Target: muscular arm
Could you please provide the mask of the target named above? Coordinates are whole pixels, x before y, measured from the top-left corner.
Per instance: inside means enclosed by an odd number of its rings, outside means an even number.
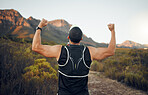
[[[54,57],[58,59],[60,54],[60,51],[62,46],[60,45],[56,45],[52,46],[48,45],[42,45],[41,42],[41,35],[40,37],[41,30],[37,29],[39,30],[36,30],[36,32],[34,36],[32,46],[32,50],[36,52],[41,54],[46,57]],[[38,26],[41,28],[47,25],[48,21],[47,23],[47,20],[43,19]]]
[[[115,32],[114,29],[114,24],[110,24],[108,25],[110,32],[111,30],[111,39],[109,44],[107,48],[102,48],[88,47],[90,51],[91,57],[92,59],[97,60],[101,60],[107,57],[114,55],[115,50],[116,46]]]

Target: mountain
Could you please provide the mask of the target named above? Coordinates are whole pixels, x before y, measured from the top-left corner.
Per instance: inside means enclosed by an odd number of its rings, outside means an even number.
[[[28,22],[27,19],[26,19],[23,17],[22,16],[20,13],[15,10],[11,9],[12,10],[0,10],[0,37],[6,35],[6,34],[10,34],[18,38],[32,38],[33,36],[34,30]]]
[[[35,29],[41,20],[37,19],[36,19],[31,16],[28,18],[27,19],[22,16],[19,12],[13,9],[7,9],[3,10],[0,10],[0,37],[7,35],[18,38],[23,38],[27,39],[32,40],[32,39],[34,35]],[[62,19],[59,19],[50,21],[49,22],[47,26],[43,28],[42,34],[41,34],[43,42],[44,41],[53,41],[57,43],[66,43],[68,42],[67,35],[68,37],[68,32],[71,26],[68,22]],[[95,46],[100,47],[106,47],[107,45],[108,44],[98,43],[92,40],[92,38],[88,38],[85,34],[85,36],[83,36],[83,39],[81,43],[87,45]]]
[[[145,44],[145,45],[140,44],[133,41],[127,40],[122,43],[117,45],[118,47],[123,48],[148,48],[148,45]]]
[[[148,44],[144,44],[142,45],[146,48],[148,48]]]

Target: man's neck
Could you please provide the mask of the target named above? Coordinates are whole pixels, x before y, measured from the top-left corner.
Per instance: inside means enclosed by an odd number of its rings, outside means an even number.
[[[80,41],[79,43],[74,43],[70,41],[69,43],[73,45],[80,45]]]

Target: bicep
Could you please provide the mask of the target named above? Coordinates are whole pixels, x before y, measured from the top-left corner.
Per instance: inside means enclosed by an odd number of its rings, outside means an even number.
[[[97,60],[101,60],[112,55],[108,48],[99,48],[91,47],[90,50],[90,54],[91,52],[92,59]]]
[[[110,56],[114,55],[111,52],[108,48],[98,48],[97,55],[96,55],[100,61],[101,60]],[[98,55],[98,56],[97,56]]]
[[[40,45],[36,51],[37,52],[46,57],[53,57],[57,58],[60,52],[61,46],[62,45],[56,45],[52,46],[48,45]]]

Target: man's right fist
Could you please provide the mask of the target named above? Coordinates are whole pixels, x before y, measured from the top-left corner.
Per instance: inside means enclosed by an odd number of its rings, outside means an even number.
[[[43,18],[39,24],[38,27],[42,28],[43,27],[47,25],[48,23],[48,21]]]
[[[108,27],[110,31],[114,31],[114,24],[108,24]]]

